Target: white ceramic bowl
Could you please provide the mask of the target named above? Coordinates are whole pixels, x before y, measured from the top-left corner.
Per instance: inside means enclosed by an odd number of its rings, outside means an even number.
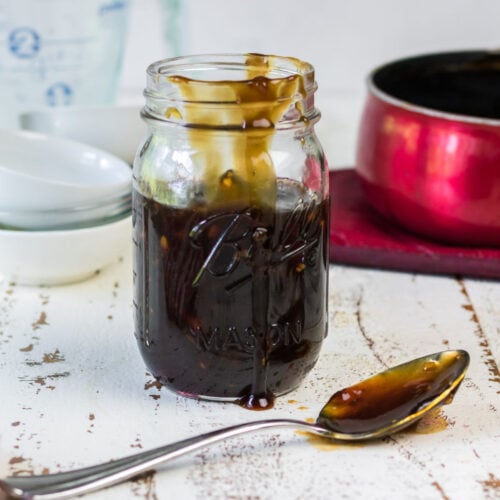
[[[121,219],[113,222],[83,229],[52,231],[22,231],[0,230],[0,276],[18,284],[33,285],[58,285],[79,281],[90,277],[99,270],[117,261],[130,244],[131,238],[131,216],[127,215]]]
[[[121,195],[131,190],[132,173],[130,167],[122,160],[109,153],[79,142],[32,132],[4,129],[0,131],[0,209],[17,210],[33,210],[88,203],[98,199]]]
[[[138,148],[147,133],[147,126],[140,117],[141,106],[110,106],[74,107],[69,106],[38,110],[22,114],[20,120],[22,128],[77,140],[107,151],[117,156],[132,165]]]
[[[0,209],[0,229],[25,230],[38,230],[75,229],[94,226],[110,220],[117,220],[131,211],[131,193],[127,192],[123,196],[108,198],[91,203],[80,205],[63,206],[55,209],[33,210],[8,210]]]

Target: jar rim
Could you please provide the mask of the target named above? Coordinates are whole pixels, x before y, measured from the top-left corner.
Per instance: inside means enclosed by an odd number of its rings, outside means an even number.
[[[210,53],[204,54],[186,55],[159,60],[149,65],[147,69],[148,78],[166,77],[176,75],[185,76],[194,81],[204,82],[225,81],[244,82],[253,79],[249,78],[224,79],[218,78],[217,80],[196,78],[191,77],[197,71],[206,72],[211,70],[242,71],[248,71],[254,62],[259,64],[261,71],[265,69],[268,74],[268,78],[272,80],[294,75],[301,76],[304,80],[305,91],[316,91],[316,85],[314,77],[314,68],[312,64],[294,57],[253,53]]]
[[[314,107],[314,94],[317,88],[314,67],[309,63],[294,57],[269,55],[253,53],[224,53],[189,55],[160,60],[151,64],[147,69],[147,86],[144,92],[146,102],[143,117],[190,126],[195,126],[247,128],[264,127],[281,128],[295,123],[314,120],[320,115]],[[220,123],[206,123],[187,119],[180,109],[201,110],[214,112],[221,111],[220,116],[237,116],[236,109],[244,110],[249,115],[259,115],[259,110],[278,105],[287,110],[275,123],[268,123],[264,120],[232,122],[225,123],[222,117]],[[253,87],[254,92],[247,92]],[[191,116],[197,115],[192,111]]]

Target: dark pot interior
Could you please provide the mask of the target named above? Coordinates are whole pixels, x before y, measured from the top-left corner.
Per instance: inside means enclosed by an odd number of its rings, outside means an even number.
[[[423,107],[439,111],[456,114],[483,118],[500,119],[500,52],[470,51],[426,55],[393,62],[375,71],[372,75],[372,81],[375,87],[390,96]]]

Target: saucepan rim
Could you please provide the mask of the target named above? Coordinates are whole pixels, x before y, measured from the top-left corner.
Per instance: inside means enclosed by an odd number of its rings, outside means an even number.
[[[367,88],[369,93],[385,103],[413,112],[424,115],[456,122],[459,122],[500,127],[500,119],[487,118],[442,111],[410,102],[391,95],[391,94],[379,88],[375,82],[376,76],[382,71],[390,67],[406,63],[423,58],[429,58],[445,56],[457,56],[461,54],[471,56],[475,54],[479,55],[498,54],[500,59],[500,51],[490,50],[461,50],[459,51],[435,52],[415,55],[394,60],[374,68],[368,75],[366,79]]]

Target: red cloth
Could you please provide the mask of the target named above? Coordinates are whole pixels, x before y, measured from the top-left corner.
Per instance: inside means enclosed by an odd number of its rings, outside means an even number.
[[[364,198],[360,183],[353,169],[330,171],[331,214],[330,245],[330,260],[335,263],[419,273],[444,274],[488,278],[500,278],[500,248],[456,247],[430,241],[406,231],[389,223],[370,206]]]

